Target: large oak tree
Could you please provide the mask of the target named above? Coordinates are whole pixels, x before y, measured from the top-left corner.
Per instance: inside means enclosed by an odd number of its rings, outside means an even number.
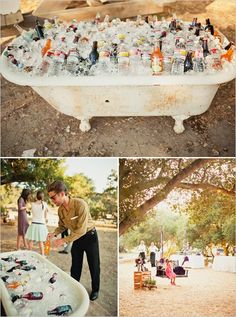
[[[121,235],[128,231],[134,225],[140,223],[153,208],[159,203],[167,198],[169,194],[175,190],[181,191],[183,194],[190,190],[192,193],[203,192],[214,192],[217,194],[221,193],[234,198],[235,192],[235,160],[231,159],[120,159],[119,200],[119,210],[120,222],[119,233]]]

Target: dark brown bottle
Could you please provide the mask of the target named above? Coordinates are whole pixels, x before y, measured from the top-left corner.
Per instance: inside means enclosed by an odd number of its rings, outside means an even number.
[[[207,56],[210,55],[210,53],[208,47],[208,42],[207,38],[204,38],[203,41],[203,47],[202,45],[203,49],[203,54],[205,58]]]
[[[94,40],[92,50],[89,55],[89,58],[93,66],[96,62],[97,62],[99,58],[99,54],[97,50],[98,46],[97,48],[97,44],[98,44],[96,40],[95,42]]]
[[[211,33],[211,35],[214,35],[214,28],[212,24],[210,23],[210,19],[208,19],[210,18],[206,19],[206,25],[205,30],[209,30]]]
[[[186,72],[192,70],[193,70],[193,69],[192,53],[191,52],[188,52],[184,62],[184,72]]]

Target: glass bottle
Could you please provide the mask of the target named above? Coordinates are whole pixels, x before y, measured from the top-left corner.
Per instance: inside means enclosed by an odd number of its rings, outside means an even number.
[[[203,40],[203,46],[202,44],[203,50],[203,54],[204,58],[209,55],[210,55],[210,53],[208,47],[208,40],[209,39],[205,38]]]
[[[193,65],[192,56],[192,52],[188,52],[185,59],[184,64],[184,72],[189,72],[187,71],[193,70]]]
[[[160,49],[160,44],[157,44],[154,49],[153,53],[151,55],[151,66],[153,71],[153,75],[159,75],[163,70],[163,55]]]
[[[44,244],[44,253],[45,255],[49,255],[50,253],[50,245],[51,247],[50,239],[47,239]]]
[[[44,38],[43,28],[40,24],[39,20],[37,18],[36,20],[36,24],[35,29],[39,38],[41,39]]]
[[[49,279],[49,282],[52,284],[56,282],[57,278],[57,273],[53,273],[52,277]]]
[[[16,266],[15,266],[6,271],[8,273],[15,271],[13,270],[21,269],[21,267],[22,266],[18,265]]]
[[[45,46],[43,47],[41,52],[42,54],[43,57],[46,53],[51,47],[51,39],[47,39]]]
[[[228,61],[229,62],[231,62],[233,58],[234,54],[234,47],[232,44],[229,49],[228,48],[227,52],[221,55],[221,59],[224,59]]]
[[[200,47],[195,51],[193,61],[193,68],[194,72],[203,72],[205,68],[204,60],[203,55],[203,51],[202,47]]]
[[[8,283],[6,286],[7,288],[14,289],[21,285],[21,283],[17,281],[11,283]]]
[[[32,265],[29,265],[21,267],[21,270],[27,271],[36,270],[36,267]]]
[[[17,299],[25,298],[23,299],[32,300],[41,300],[43,297],[43,293],[41,292],[30,292],[24,295],[13,295],[11,301],[12,299],[13,304]]]
[[[213,34],[214,36],[214,28],[212,24],[211,26],[210,19],[208,19],[210,18],[206,19],[206,25],[205,30],[209,30],[212,36]]]
[[[58,306],[52,310],[48,311],[47,312],[48,315],[60,315],[69,314],[67,313],[72,312],[72,307],[69,305],[61,305],[63,306]]]
[[[129,70],[129,64],[130,62],[129,57],[129,53],[127,47],[123,44],[121,44],[119,48],[118,59],[118,70],[120,74],[127,75]]]
[[[97,50],[98,46],[98,42],[96,41],[94,41],[93,44],[92,50],[89,55],[89,58],[92,64],[93,65],[97,63],[95,62],[97,62],[99,58],[99,54]]]

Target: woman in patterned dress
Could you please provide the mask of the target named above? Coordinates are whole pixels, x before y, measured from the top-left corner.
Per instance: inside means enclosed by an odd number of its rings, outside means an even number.
[[[25,239],[25,235],[29,225],[28,223],[26,209],[27,211],[26,204],[27,202],[31,193],[29,189],[23,189],[20,197],[19,198],[17,202],[18,208],[18,226],[17,245],[17,250],[20,250],[21,245],[22,241],[25,249],[26,248],[28,247]]]

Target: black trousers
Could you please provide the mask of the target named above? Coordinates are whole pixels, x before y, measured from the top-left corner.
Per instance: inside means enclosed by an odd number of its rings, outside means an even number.
[[[151,267],[155,267],[156,266],[155,263],[155,252],[152,252],[151,251],[150,256]]]
[[[100,283],[100,265],[99,248],[99,244],[96,229],[93,229],[85,234],[85,235],[74,241],[72,246],[71,253],[72,257],[71,276],[78,281],[80,281],[82,270],[84,251],[86,254],[92,282],[92,291],[99,291]]]

